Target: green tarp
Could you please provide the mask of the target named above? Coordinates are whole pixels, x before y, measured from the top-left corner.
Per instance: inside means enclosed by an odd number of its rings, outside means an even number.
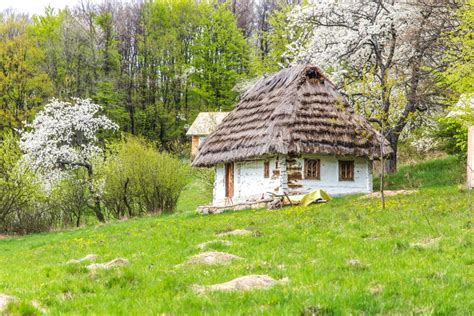
[[[307,206],[313,203],[317,203],[326,202],[330,201],[332,199],[330,195],[326,192],[324,190],[318,189],[313,191],[312,191],[304,195],[300,195],[292,196],[289,197],[291,201],[293,204],[297,204],[305,206]]]

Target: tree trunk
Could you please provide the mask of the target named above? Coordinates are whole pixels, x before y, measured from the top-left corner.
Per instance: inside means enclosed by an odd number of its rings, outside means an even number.
[[[388,157],[386,161],[385,168],[386,172],[389,173],[393,173],[397,171],[397,157],[398,147],[399,135],[394,132],[395,131],[390,131],[387,136],[387,140],[389,141],[390,147],[391,147],[393,151]]]
[[[81,210],[79,210],[78,213],[76,221],[76,227],[80,227],[81,215]]]
[[[105,218],[101,210],[101,207],[100,198],[96,193],[92,183],[93,181],[93,170],[92,165],[88,164],[84,164],[88,172],[89,184],[89,188],[90,192],[93,196],[94,202],[94,211],[97,218],[101,223],[105,222]]]
[[[101,210],[100,199],[100,197],[96,196],[94,196],[94,198],[95,206],[94,211],[98,220],[103,223],[105,222],[105,218]],[[95,195],[94,192],[93,194]]]

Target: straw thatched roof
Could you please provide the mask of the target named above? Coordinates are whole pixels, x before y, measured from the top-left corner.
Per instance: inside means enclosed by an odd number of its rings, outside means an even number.
[[[380,134],[362,117],[356,114],[336,89],[333,83],[325,77],[320,69],[313,65],[298,65],[283,70],[261,79],[244,94],[239,104],[207,138],[193,162],[194,166],[210,166],[217,163],[228,162],[279,154],[283,155],[298,156],[305,154],[328,154],[332,155],[376,158],[380,157]],[[383,155],[391,153],[387,140]]]
[[[188,130],[186,135],[208,135],[213,132],[228,114],[228,112],[200,112]]]

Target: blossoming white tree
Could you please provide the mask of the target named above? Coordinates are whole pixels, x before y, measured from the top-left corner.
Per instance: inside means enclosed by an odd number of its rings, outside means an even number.
[[[369,118],[384,125],[387,137],[394,151],[388,165],[389,172],[396,170],[396,154],[399,137],[403,130],[415,113],[421,113],[438,106],[436,86],[433,82],[438,72],[443,66],[439,48],[443,31],[449,29],[450,6],[448,1],[431,2],[420,0],[399,1],[395,0],[310,0],[308,5],[296,7],[290,14],[289,32],[293,39],[285,55],[292,63],[305,62],[312,62],[321,66],[332,75],[340,87],[344,87],[351,102]]]
[[[97,217],[100,221],[104,221],[104,217],[101,211],[99,193],[93,182],[94,171],[92,162],[93,158],[102,152],[97,135],[101,130],[115,130],[119,127],[104,115],[100,114],[102,107],[86,99],[73,99],[73,102],[65,102],[53,99],[36,116],[32,123],[26,125],[26,129],[21,133],[20,146],[24,154],[25,160],[35,169],[52,178],[62,177],[66,172],[79,168],[86,168],[88,176],[89,189],[94,197],[95,211]]]

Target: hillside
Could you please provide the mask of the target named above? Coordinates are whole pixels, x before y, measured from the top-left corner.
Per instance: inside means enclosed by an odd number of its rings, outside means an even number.
[[[452,168],[460,165],[455,159],[445,158],[400,170],[399,174],[389,176],[389,186],[400,189],[410,171],[410,182],[421,186],[419,192],[411,195],[387,197],[387,209],[381,210],[379,200],[351,196],[335,199],[328,204],[288,208],[276,211],[258,210],[242,211],[211,216],[198,216],[188,212],[162,217],[150,217],[67,231],[0,240],[0,294],[8,294],[19,298],[7,309],[14,314],[34,314],[40,312],[30,304],[34,299],[51,314],[123,314],[132,315],[155,314],[289,314],[293,315],[365,313],[402,314],[412,313],[429,314],[468,314],[474,310],[473,192],[457,188],[462,179],[462,172],[455,173]],[[193,290],[193,284],[206,285],[224,282],[248,274],[266,274],[276,279],[289,278],[288,283],[277,285],[271,289],[224,293],[218,292],[199,294]],[[244,258],[228,264],[212,266],[180,264],[202,251],[196,245],[216,239],[231,240],[231,245],[215,244],[208,247]],[[120,257],[129,259],[130,265],[107,270],[87,271],[85,264],[67,265],[67,260],[83,257],[88,254],[98,254],[98,263]],[[178,206],[182,210],[191,207],[203,194],[189,189]],[[233,229],[247,229],[253,232],[246,236],[216,237],[216,233]]]

